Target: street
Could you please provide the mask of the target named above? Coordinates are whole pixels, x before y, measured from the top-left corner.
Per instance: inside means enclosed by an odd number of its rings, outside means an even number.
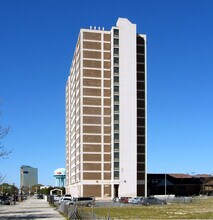
[[[37,199],[36,197],[32,197],[22,202],[17,202],[17,204],[15,205],[0,205],[0,219],[3,220],[9,220],[24,219],[31,219],[31,220],[35,219],[39,220],[40,219],[62,220],[66,219],[52,207],[43,199]]]

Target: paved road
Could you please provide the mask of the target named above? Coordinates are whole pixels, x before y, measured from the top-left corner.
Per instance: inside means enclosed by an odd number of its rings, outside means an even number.
[[[48,219],[55,220],[65,220],[65,218],[60,214],[52,207],[50,207],[48,202],[47,202],[43,199],[37,199],[34,197],[32,197],[22,202],[20,202],[16,205],[11,205],[13,206],[7,205],[0,205],[0,220],[17,220],[15,219],[24,220],[26,219],[31,220],[35,220],[33,219],[40,220]]]

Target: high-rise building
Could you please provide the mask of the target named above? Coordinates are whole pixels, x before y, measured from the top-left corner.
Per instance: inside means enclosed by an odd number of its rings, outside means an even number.
[[[24,187],[31,188],[33,186],[38,184],[38,169],[36,168],[34,168],[30,166],[22,165],[20,169],[20,188]]]
[[[101,198],[111,198],[115,196],[143,196],[147,194],[146,189],[146,159],[147,137],[147,108],[146,99],[147,95],[146,58],[146,35],[142,34],[137,34],[135,25],[125,18],[119,18],[115,27],[108,31],[102,28],[90,27],[90,29],[81,29],[78,38],[74,54],[66,87],[66,191],[74,196],[93,196]]]

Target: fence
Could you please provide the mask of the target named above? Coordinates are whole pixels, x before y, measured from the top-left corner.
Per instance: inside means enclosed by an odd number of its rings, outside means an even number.
[[[58,209],[58,211],[69,218],[69,220],[73,220],[92,219],[111,219],[109,218],[98,218],[96,214],[94,213],[93,208],[92,206],[90,212],[84,210],[85,206],[81,205],[74,205],[66,203],[61,203]]]
[[[166,198],[166,202],[169,203],[191,203],[192,201],[192,197],[175,197],[173,198]]]
[[[159,199],[164,200],[168,203],[191,203],[192,201],[192,197],[175,197],[175,195],[155,195],[154,197],[158,198]]]
[[[85,206],[81,205],[75,205],[67,203],[62,202],[58,208],[59,208],[59,212],[63,213],[64,215],[68,217],[69,220],[79,220],[83,219],[87,220],[88,219],[92,220],[96,219],[103,220],[111,220],[110,213],[110,209],[113,207],[129,207],[142,206],[137,204],[122,203],[106,201],[97,201],[94,207],[103,207],[106,209],[105,216],[101,216],[101,217],[96,214],[93,209],[93,206],[89,208],[85,208]],[[165,198],[160,198],[166,200],[167,203],[184,203],[199,202],[199,201],[204,198],[191,197],[169,197]]]
[[[64,215],[69,217],[70,220],[78,220],[82,219],[78,206],[74,205],[71,205],[67,203],[61,203],[59,207],[59,212],[64,214]]]

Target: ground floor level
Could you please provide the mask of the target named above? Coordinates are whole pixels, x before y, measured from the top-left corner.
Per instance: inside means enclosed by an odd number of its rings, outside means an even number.
[[[104,199],[111,199],[115,197],[128,197],[145,196],[145,185],[136,185],[136,186],[129,189],[122,186],[119,182],[115,183],[106,182],[102,183],[99,183],[98,181],[94,183],[87,183],[81,184],[83,183],[73,184],[66,187],[66,194],[70,194],[74,197],[78,197],[93,196],[97,198]]]

